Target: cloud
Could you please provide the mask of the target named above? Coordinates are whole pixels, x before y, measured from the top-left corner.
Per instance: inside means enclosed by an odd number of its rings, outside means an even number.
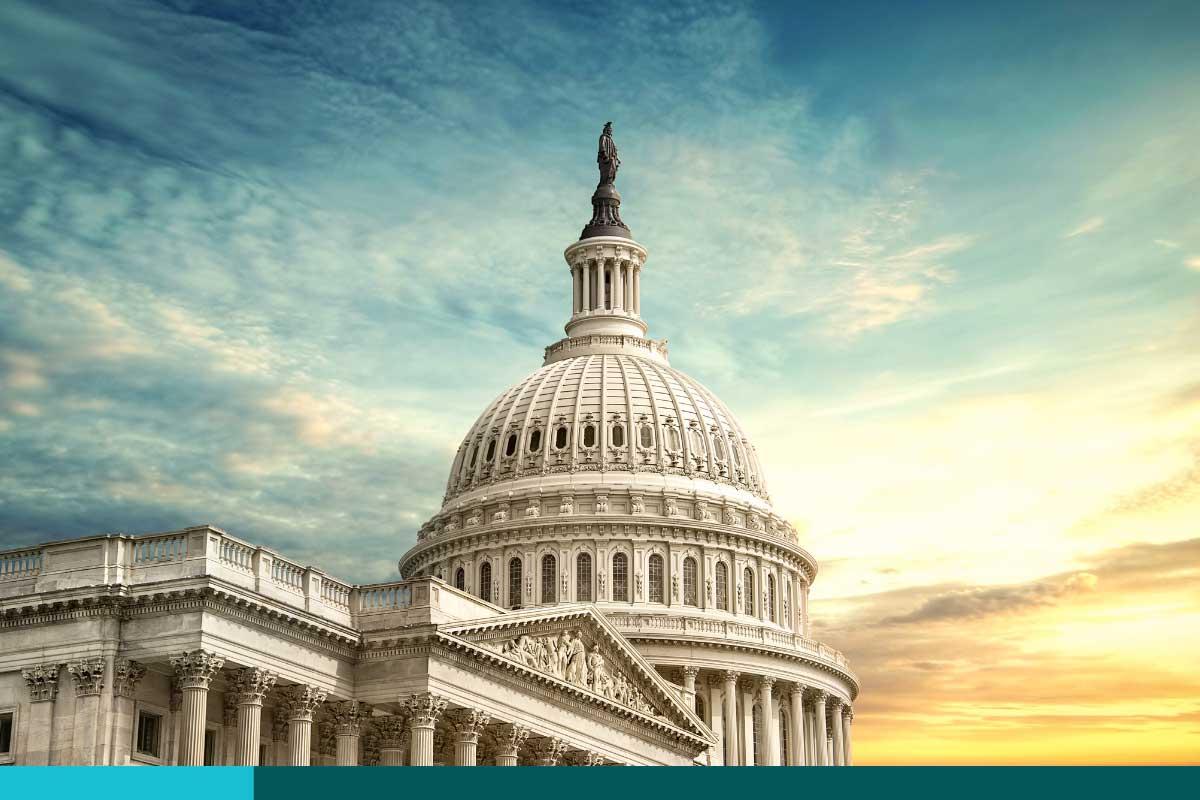
[[[1071,574],[1062,580],[1001,587],[979,587],[951,590],[926,600],[916,609],[905,614],[883,619],[881,624],[888,625],[939,622],[963,619],[975,619],[992,615],[1024,611],[1051,604],[1075,592],[1094,590],[1099,579],[1093,573]]]
[[[0,284],[14,292],[27,292],[32,289],[33,283],[27,271],[15,262],[4,252],[0,250]]]
[[[1191,269],[1198,271],[1200,271],[1200,256],[1190,258],[1185,261],[1185,265]]]
[[[1173,250],[1180,248],[1180,243],[1176,241],[1163,239],[1155,239],[1153,243],[1165,249]]]
[[[1099,216],[1090,218],[1064,234],[1063,238],[1073,238],[1093,233],[1101,229],[1105,223],[1105,219]]]

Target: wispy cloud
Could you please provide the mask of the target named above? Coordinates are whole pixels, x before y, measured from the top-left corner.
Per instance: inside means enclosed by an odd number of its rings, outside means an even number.
[[[1073,238],[1090,234],[1098,231],[1105,225],[1105,218],[1097,216],[1088,219],[1064,234],[1064,238]]]

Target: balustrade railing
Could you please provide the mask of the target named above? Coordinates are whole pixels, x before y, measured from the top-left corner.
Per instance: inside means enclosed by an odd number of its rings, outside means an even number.
[[[14,580],[22,578],[35,577],[41,573],[43,557],[41,548],[28,549],[0,554],[0,580]]]
[[[272,561],[271,570],[271,579],[274,584],[299,592],[303,593],[304,583],[304,568],[275,556]]]
[[[185,559],[188,551],[187,544],[188,536],[184,534],[173,534],[165,536],[158,536],[134,540],[132,551],[133,566],[139,566],[180,561]]]
[[[323,577],[321,581],[321,600],[330,606],[349,611],[350,603],[351,587],[327,577]]]
[[[253,564],[254,548],[236,541],[222,537],[219,550],[219,559],[221,563],[249,572],[253,571]]]
[[[358,610],[360,614],[386,611],[410,607],[412,603],[412,589],[410,585],[402,582],[361,586],[357,588],[358,602]]]

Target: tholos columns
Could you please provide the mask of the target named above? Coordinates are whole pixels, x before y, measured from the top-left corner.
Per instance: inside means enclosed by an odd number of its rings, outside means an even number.
[[[358,766],[359,744],[362,720],[371,717],[372,710],[370,706],[355,700],[336,703],[332,712],[336,727],[336,766]]]
[[[520,749],[530,735],[530,730],[520,725],[508,724],[500,724],[495,732],[496,746],[496,766],[509,766],[514,767],[518,765],[518,757]]]
[[[843,732],[842,725],[842,702],[839,698],[830,697],[830,710],[832,725],[832,735],[833,765],[838,766],[844,766]]]
[[[827,738],[826,717],[826,703],[827,693],[817,689],[813,694],[814,702],[814,719],[816,728],[814,745],[815,765],[822,766],[827,765],[826,742]]]
[[[767,676],[760,679],[759,684],[759,701],[761,706],[762,720],[762,738],[765,751],[762,755],[761,764],[768,766],[779,766],[778,721],[774,706],[773,689],[776,678]]]
[[[806,761],[805,728],[805,718],[803,702],[804,688],[799,685],[795,685],[790,694],[791,712],[788,717],[790,726],[789,737],[792,752],[791,763],[796,766],[804,765]]]
[[[290,766],[309,766],[311,757],[311,730],[314,711],[326,698],[326,691],[320,687],[298,684],[287,687],[283,690],[283,703],[289,724],[289,758],[288,762]]]
[[[208,692],[212,677],[220,670],[224,663],[224,658],[212,652],[199,649],[172,658],[171,662],[175,669],[183,696],[183,701],[179,748],[179,764],[183,766],[202,766],[204,759],[204,741]]]
[[[404,761],[404,752],[407,745],[408,727],[408,721],[404,716],[394,715],[379,718],[374,722],[380,737],[380,766],[402,766]]]
[[[853,765],[852,750],[851,724],[854,715],[852,707],[847,704],[843,710],[843,728],[844,754],[843,761],[844,765],[849,766]]]
[[[480,735],[490,719],[490,715],[485,712],[473,709],[459,709],[452,713],[451,721],[454,731],[455,766],[475,766],[477,762],[477,747]]]
[[[735,671],[726,671],[724,683],[725,756],[724,763],[728,766],[734,766],[740,764],[738,741],[738,732],[739,718],[737,700],[739,673]]]
[[[42,664],[22,669],[22,675],[27,685],[30,696],[29,731],[27,736],[25,765],[46,767],[49,763],[52,725],[58,688],[57,680],[60,668],[58,664]]]
[[[406,704],[410,722],[411,738],[410,766],[432,766],[434,759],[434,733],[436,724],[446,709],[447,700],[439,696],[426,692],[409,697]]]
[[[556,766],[563,755],[569,748],[569,743],[557,737],[543,737],[531,743],[534,756],[534,766]]]
[[[699,668],[695,667],[687,666],[682,669],[683,679],[683,688],[685,697],[685,701],[689,709],[694,711],[696,706],[696,679],[699,673]]]
[[[714,765],[724,765],[724,755],[725,727],[721,693],[722,679],[716,675],[708,675],[708,687],[709,693],[706,699],[710,718],[710,727],[717,737],[718,744],[710,749],[711,758],[710,762]]]
[[[263,669],[250,667],[237,670],[233,677],[237,710],[237,745],[234,762],[237,766],[259,766],[261,719],[264,697],[275,685],[277,678],[276,674]]]

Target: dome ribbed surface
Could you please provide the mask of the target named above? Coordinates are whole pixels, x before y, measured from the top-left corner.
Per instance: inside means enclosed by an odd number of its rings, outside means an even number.
[[[457,452],[447,486],[446,501],[475,488],[527,476],[593,471],[649,472],[681,475],[727,484],[768,500],[765,484],[754,448],[730,410],[699,382],[659,361],[626,354],[593,354],[550,363],[499,395],[477,419]]]

